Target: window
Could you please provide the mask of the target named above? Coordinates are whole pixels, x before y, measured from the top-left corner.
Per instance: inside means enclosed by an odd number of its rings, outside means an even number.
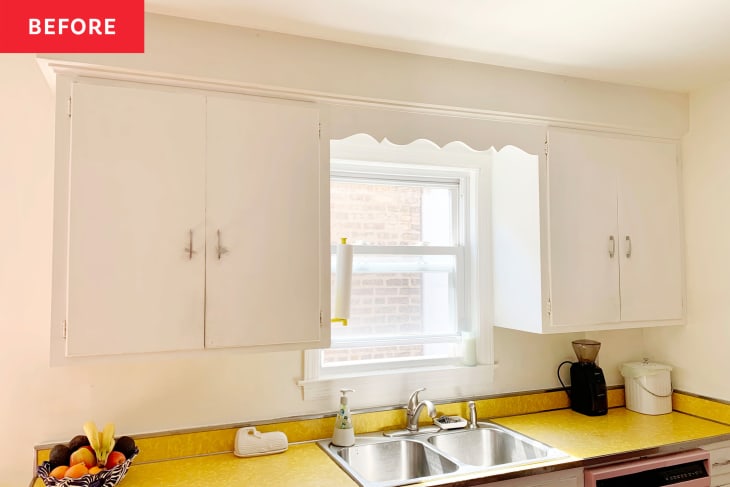
[[[332,348],[322,352],[322,367],[341,370],[345,367],[375,367],[389,361],[389,367],[412,365],[416,362],[451,363],[459,357],[459,332],[470,326],[465,304],[464,205],[468,173],[415,166],[408,168],[407,173],[390,174],[379,164],[348,166],[341,161],[333,161],[331,169],[330,205],[331,233],[333,240],[333,271],[335,266],[334,243],[341,237],[347,237],[354,249],[351,314],[348,326],[332,325]]]
[[[347,326],[333,322],[331,348],[307,353],[303,386],[312,381],[410,372],[461,369],[463,352],[462,335],[467,332],[477,336],[480,363],[491,363],[489,311],[483,279],[488,248],[485,238],[489,212],[488,185],[489,163],[493,150],[478,152],[460,144],[442,149],[427,141],[417,141],[404,147],[386,142],[379,143],[367,136],[354,136],[331,144],[330,191],[330,221],[332,252],[332,280],[334,296],[335,250],[340,238],[346,237],[354,250],[350,320]],[[481,383],[490,382],[482,369]]]

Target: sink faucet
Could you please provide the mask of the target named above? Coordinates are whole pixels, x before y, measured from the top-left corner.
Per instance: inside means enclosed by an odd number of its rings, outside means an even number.
[[[435,418],[437,413],[434,404],[428,400],[419,401],[418,393],[427,390],[424,388],[420,388],[411,394],[406,410],[407,412],[407,425],[406,427],[409,432],[417,432],[419,428],[418,423],[419,417],[423,407],[427,408],[428,413],[431,418]]]

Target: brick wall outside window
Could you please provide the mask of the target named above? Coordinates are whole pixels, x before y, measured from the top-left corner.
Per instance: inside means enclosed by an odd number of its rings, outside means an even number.
[[[421,202],[422,188],[416,187],[331,181],[331,237],[334,244],[342,237],[347,237],[349,242],[354,244],[399,245],[421,244]],[[333,324],[333,337],[349,334],[394,334],[417,333],[421,331],[422,311],[421,273],[395,273],[367,274],[355,273],[352,280],[351,319],[347,329],[337,322]],[[332,349],[324,352],[324,362],[328,363],[346,360],[363,360],[418,356],[422,355],[422,345],[404,345],[353,349]]]

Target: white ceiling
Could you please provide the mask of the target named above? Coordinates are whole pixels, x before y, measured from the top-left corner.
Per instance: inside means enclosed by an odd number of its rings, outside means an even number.
[[[730,0],[145,0],[146,11],[361,45],[607,81],[679,91],[688,91],[713,83],[730,80]]]

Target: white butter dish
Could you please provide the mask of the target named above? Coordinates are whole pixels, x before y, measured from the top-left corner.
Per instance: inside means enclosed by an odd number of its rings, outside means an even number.
[[[279,453],[286,451],[288,448],[288,439],[284,432],[260,432],[254,427],[246,427],[238,430],[236,434],[235,442],[234,455],[241,457],[248,457]]]

